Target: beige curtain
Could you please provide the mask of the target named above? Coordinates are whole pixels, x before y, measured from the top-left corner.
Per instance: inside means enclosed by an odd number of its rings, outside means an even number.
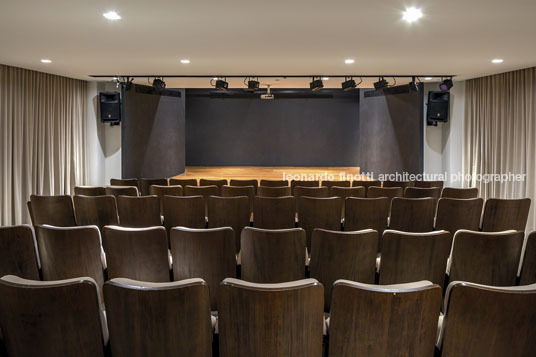
[[[483,198],[515,198],[528,197],[533,199],[527,227],[527,231],[535,230],[536,219],[535,201],[536,185],[536,67],[466,81],[465,102],[465,129],[463,170],[465,174],[471,174],[474,179],[463,184],[478,187]],[[524,182],[509,181],[502,183],[495,181],[487,183],[475,180],[475,174],[506,174],[504,173],[526,174]]]
[[[70,194],[75,186],[84,184],[86,180],[86,111],[87,89],[85,81],[77,80],[8,66],[0,64],[0,168],[0,196],[1,204],[0,225],[9,225],[30,222],[26,204],[30,194],[54,195],[61,194]]]

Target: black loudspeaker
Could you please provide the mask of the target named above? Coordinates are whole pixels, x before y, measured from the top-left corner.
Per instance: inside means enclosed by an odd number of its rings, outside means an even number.
[[[121,120],[121,109],[120,92],[100,92],[99,95],[100,112],[101,122],[106,123],[119,123]]]
[[[437,126],[437,122],[448,122],[449,117],[450,97],[450,92],[436,91],[430,91],[428,94],[427,117],[427,124]]]

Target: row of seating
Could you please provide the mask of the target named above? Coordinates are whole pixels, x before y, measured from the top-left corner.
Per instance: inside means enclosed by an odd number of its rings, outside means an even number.
[[[440,287],[427,281],[396,285],[377,286],[338,279],[333,285],[332,310],[328,316],[323,314],[324,286],[313,278],[278,284],[257,284],[231,278],[224,279],[218,287],[221,301],[217,317],[211,314],[208,285],[201,279],[191,279],[170,283],[149,283],[126,279],[112,279],[104,284],[104,298],[102,302],[95,281],[88,277],[46,282],[31,281],[8,275],[0,278],[0,320],[9,356],[104,356],[107,347],[113,356],[212,356],[213,332],[218,332],[216,341],[221,357],[264,356],[322,356],[324,334],[329,356],[434,356],[437,350],[444,356],[530,356],[536,348],[536,284],[519,287],[495,287],[458,281],[450,283],[443,303],[445,315],[440,314],[442,296]],[[100,308],[105,305],[106,313]]]

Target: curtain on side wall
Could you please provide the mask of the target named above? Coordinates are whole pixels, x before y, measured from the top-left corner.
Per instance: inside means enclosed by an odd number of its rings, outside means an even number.
[[[50,195],[71,194],[75,185],[83,185],[86,181],[86,112],[87,82],[4,65],[0,65],[0,168],[0,200],[1,206],[0,221],[1,225],[10,225],[30,222],[26,204],[31,194]]]
[[[478,187],[483,198],[517,198],[528,197],[532,199],[531,209],[527,226],[527,231],[535,230],[536,218],[535,202],[536,183],[536,67],[466,81],[465,101],[465,135],[463,169],[465,174],[472,174],[473,180],[465,182],[465,185]],[[526,174],[525,181],[488,182],[478,181],[473,177],[478,174],[508,174],[506,173]]]

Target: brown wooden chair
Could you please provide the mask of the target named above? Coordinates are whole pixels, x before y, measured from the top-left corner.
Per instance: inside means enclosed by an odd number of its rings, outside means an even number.
[[[296,200],[293,196],[279,197],[263,197],[257,196],[254,200],[254,225],[256,228],[269,229],[283,229],[294,228],[296,224]]]
[[[198,186],[198,182],[197,179],[193,178],[189,179],[183,178],[170,178],[169,181],[169,185],[172,186],[179,185],[183,187],[183,190],[185,186]]]
[[[343,200],[343,205],[341,215],[341,219],[344,219],[345,204],[346,198],[351,197],[355,197],[364,198],[366,194],[366,190],[364,186],[351,187],[347,187],[331,186],[329,196],[332,197],[341,197]]]
[[[115,226],[106,226],[103,230],[103,245],[106,256],[109,279],[120,277],[150,282],[170,282],[168,254],[168,245],[165,227],[134,228],[127,228]]]
[[[45,196],[31,195],[30,197],[32,222],[34,226],[39,225],[46,224],[65,227],[70,226],[76,226],[76,222],[75,217],[72,199],[70,195]]]
[[[201,279],[191,279],[167,283],[150,283],[127,279],[113,279],[105,283],[104,289],[107,311],[107,317],[111,339],[111,352],[113,356],[137,357],[152,356],[191,356],[208,357],[212,356],[212,328],[210,310],[209,290],[207,284]]]
[[[520,276],[520,285],[525,285],[532,284],[536,283],[536,230],[528,235],[524,254],[523,263]]]
[[[434,198],[404,198],[396,197],[392,199],[391,206],[390,221],[389,228],[395,230],[410,232],[429,232],[433,230],[436,205],[437,200]]]
[[[312,237],[312,242],[310,268],[311,277],[317,279],[324,287],[324,301],[325,311],[330,311],[331,293],[331,289],[335,281],[339,279],[345,279],[373,284],[375,279],[375,268],[376,254],[378,243],[378,233],[370,229],[359,231],[349,232],[331,231],[320,229],[314,229]]]
[[[390,356],[433,356],[442,294],[440,287],[428,281],[422,281],[413,283],[382,286],[365,284],[344,280],[337,280],[334,285],[332,291],[331,313],[329,320],[329,357],[356,356],[367,356],[371,357]]]
[[[260,283],[279,283],[296,280],[305,279],[305,232],[302,228],[297,228],[274,230],[269,230],[249,227],[245,227],[242,232],[241,237],[241,279],[251,282]]]
[[[449,284],[445,298],[446,314],[442,324],[439,344],[442,348],[442,356],[446,357],[455,356],[483,356],[492,357],[515,356],[532,356],[536,348],[536,322],[536,284],[524,286],[506,287],[498,287],[474,284],[467,282],[457,281]]]
[[[390,199],[385,197],[375,198],[352,198],[354,197],[345,199],[345,214],[344,231],[356,231],[366,229],[372,229],[378,231],[378,252],[381,252],[381,239],[384,231],[387,227],[390,205]]]
[[[240,235],[243,228],[250,225],[250,212],[249,199],[246,197],[222,197],[210,196],[208,199],[208,227],[212,228],[219,227],[229,227],[233,228],[235,236],[236,253],[240,253]]]
[[[253,186],[235,186],[225,185],[221,187],[221,197],[237,197],[244,196],[248,197],[248,199],[250,206],[250,211],[253,212],[253,203],[255,196],[256,188]]]
[[[229,186],[253,186],[255,190],[255,196],[257,193],[257,191],[259,184],[257,179],[230,179],[229,184]]]
[[[479,232],[463,230],[458,230],[454,236],[450,261],[450,281],[461,280],[481,284],[485,284],[497,286],[510,286],[515,285],[524,237],[524,233],[516,231],[492,232]]]
[[[477,198],[478,196],[478,188],[458,188],[446,187],[442,189],[441,196],[443,198],[451,198],[464,199]]]
[[[408,187],[412,187],[414,186],[414,182],[412,181],[393,181],[387,180],[389,181],[382,181],[382,187],[384,188],[399,187],[403,190]]]
[[[106,195],[105,187],[97,186],[75,186],[74,191],[75,195],[94,196],[101,196]]]
[[[289,186],[289,184],[288,180],[275,180],[261,179],[260,181],[260,185],[258,186],[272,187],[276,187]]]
[[[390,203],[392,199],[396,197],[403,197],[403,188],[399,187],[387,187],[383,188],[383,187],[372,186],[368,188],[367,193],[367,198],[370,198],[387,197],[389,200]]]
[[[439,188],[439,192],[440,191],[443,189],[444,185],[444,181],[414,181],[414,187],[421,188]]]
[[[100,307],[96,283],[90,278],[80,277],[73,279],[46,282],[31,280],[27,280],[11,275],[0,278],[0,322],[8,356],[32,356],[49,357],[66,356],[89,357],[101,357],[105,355],[103,346],[108,342],[107,328]]]
[[[477,231],[479,230],[483,204],[483,199],[481,198],[466,199],[440,198],[438,202],[436,215],[435,228],[437,230],[445,230],[450,232],[452,238],[458,230],[463,229]]]
[[[14,275],[26,279],[39,280],[38,261],[36,251],[37,247],[32,228],[28,225],[17,225],[15,226],[8,226],[0,227],[0,277],[6,275]]]
[[[281,197],[292,196],[291,191],[291,187],[287,186],[274,187],[266,186],[260,186],[258,189],[258,196],[265,197]]]
[[[440,198],[441,189],[438,187],[423,188],[419,187],[406,187],[404,193],[404,197],[409,198],[426,198],[430,197],[436,199],[436,200]]]
[[[143,178],[138,180],[138,184],[140,191],[140,195],[142,196],[146,196],[151,194],[150,191],[150,187],[154,185],[159,186],[168,186],[168,180],[164,178],[158,179],[145,179]]]
[[[110,186],[134,186],[138,188],[139,190],[139,184],[138,179],[134,178],[126,179],[116,179],[112,178],[111,180],[110,178]]]
[[[343,201],[340,197],[323,198],[301,197],[298,200],[298,223],[300,227],[305,229],[307,240],[306,239],[308,252],[311,252],[311,239],[314,228],[320,228],[330,230],[340,230],[341,226],[340,219],[340,214]]]
[[[119,221],[118,222],[117,206],[115,196],[79,196],[77,195],[73,197],[76,219],[77,224],[85,226],[90,225],[95,225],[101,230],[106,225],[118,225]]]
[[[447,260],[449,256],[451,247],[450,242],[451,242],[450,233],[445,231],[438,231],[423,233],[412,233],[390,230],[385,230],[383,236],[381,262],[379,269],[379,284],[393,284],[406,283],[423,280],[428,280],[438,285],[443,286],[447,264]]]
[[[160,206],[160,214],[162,215],[164,214],[163,201],[164,196],[182,196],[183,191],[182,186],[178,185],[168,186],[155,185],[151,185],[149,189],[149,195],[155,195],[159,198]]]
[[[219,188],[215,185],[210,185],[208,186],[183,186],[183,192],[184,196],[202,196],[204,200],[205,204],[205,216],[209,215],[208,214],[208,196],[219,196],[220,192]]]
[[[65,227],[58,227],[43,225],[35,226],[36,232],[36,236],[39,249],[43,280],[47,281],[69,279],[79,277],[90,277],[96,282],[100,295],[102,292],[102,288],[104,281],[104,261],[99,229],[95,226]]]
[[[484,210],[482,220],[482,225],[481,230],[487,232],[497,232],[511,229],[519,231],[525,231],[526,226],[531,203],[530,198],[518,199],[503,199],[489,198],[484,205]]]
[[[105,186],[105,191],[106,195],[112,195],[116,197],[121,196],[133,196],[135,197],[139,195],[138,187],[134,186],[107,186],[106,188]]]
[[[323,187],[327,187],[331,189],[333,187],[351,187],[351,181],[343,180],[332,181],[326,180],[328,181],[321,181],[321,186]]]
[[[290,184],[291,184],[291,187],[292,195],[294,195],[294,190],[296,186],[307,187],[319,187],[319,180],[314,180],[310,181],[306,180],[292,180]]]
[[[122,196],[117,196],[117,205],[120,225],[124,227],[143,227],[160,226],[162,223],[160,213],[160,204],[157,196],[142,196],[138,197]]]
[[[329,188],[327,187],[307,187],[297,186],[295,187],[294,188],[294,195],[296,198],[303,197],[313,197],[322,198],[329,197]]]
[[[221,281],[228,277],[236,277],[235,235],[231,227],[227,227],[204,229],[192,229],[181,227],[176,227],[171,230],[171,252],[173,259],[173,276],[176,281],[195,277],[202,278],[208,285],[210,292],[210,304],[212,312],[218,310],[218,301],[219,285]]]
[[[278,356],[309,357],[322,357],[323,307],[323,286],[313,279],[307,279],[280,284],[261,284],[251,283],[235,279],[225,279],[220,286],[220,292],[221,302],[218,314],[220,357]]]
[[[201,196],[186,196],[182,197],[168,196],[164,196],[163,200],[164,210],[164,224],[168,233],[171,232],[171,228],[178,226],[193,228],[206,228],[205,211],[205,199]]]
[[[365,194],[367,194],[369,188],[373,186],[377,187],[381,187],[381,181],[371,180],[356,180],[352,181],[352,187],[358,187],[360,186],[365,187]]]
[[[218,195],[222,194],[221,193],[221,187],[224,185],[228,185],[228,180],[226,179],[200,179],[199,182],[199,186],[216,186],[218,189]]]

